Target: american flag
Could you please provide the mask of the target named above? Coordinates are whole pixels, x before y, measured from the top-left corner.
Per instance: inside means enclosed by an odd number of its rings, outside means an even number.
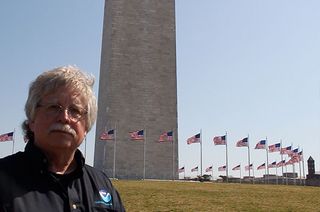
[[[101,133],[100,138],[102,140],[113,140],[114,138],[114,129],[112,129]]]
[[[161,134],[158,141],[160,142],[173,141],[173,131],[167,131],[169,132],[165,132]]]
[[[0,142],[9,141],[13,141],[13,136],[14,132],[11,132],[7,133],[0,135]]]
[[[278,162],[276,166],[279,167],[286,165],[285,164],[285,160],[281,160],[283,161]]]
[[[226,145],[226,135],[222,136],[215,136],[213,139],[214,145]]]
[[[290,146],[288,146],[284,148],[281,148],[280,153],[281,154],[290,154],[292,152],[291,149],[293,147]]]
[[[191,172],[199,171],[198,170],[198,166],[192,169],[191,168]]]
[[[211,166],[205,169],[207,170],[204,171],[208,172],[212,171],[213,166]]]
[[[301,159],[299,155],[296,155],[292,157],[291,158],[286,164],[286,165],[291,164],[298,163]]]
[[[187,144],[198,143],[200,143],[200,136],[201,138],[200,133],[197,134],[187,139]]]
[[[298,155],[299,151],[299,148],[297,148],[293,150],[288,154],[290,157],[297,155]]]
[[[243,140],[240,140],[236,143],[236,147],[248,147],[249,146],[248,141],[248,137],[245,138],[241,139]]]
[[[231,169],[234,170],[240,170],[241,166],[239,165],[238,165],[233,168]]]
[[[291,158],[291,159],[286,162],[285,161],[285,165],[291,165],[299,161],[296,161]]]
[[[257,167],[257,170],[265,169],[266,167],[265,163],[261,164],[261,165]]]
[[[253,169],[253,164],[251,164],[248,166],[249,165],[245,166],[245,170],[248,171],[249,169]]]
[[[180,168],[179,168],[178,172],[181,173],[185,171],[185,169],[186,168],[182,167]]]
[[[274,162],[273,162],[267,166],[269,167],[267,168],[275,168],[277,164],[275,160]]]
[[[136,130],[138,131],[129,132],[130,138],[131,140],[135,140],[139,141],[140,140],[144,140],[144,130]]]
[[[266,149],[266,140],[262,140],[260,141],[256,144],[255,149]]]
[[[220,167],[219,166],[218,171],[226,171],[226,165]]]
[[[280,151],[280,148],[281,144],[280,143],[276,143],[276,144],[271,145],[267,148],[269,148],[269,152],[276,152]]]

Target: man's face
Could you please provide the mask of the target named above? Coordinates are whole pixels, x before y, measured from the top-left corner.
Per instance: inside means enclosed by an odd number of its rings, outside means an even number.
[[[46,152],[53,152],[57,151],[62,153],[64,151],[75,151],[82,142],[86,134],[86,128],[85,124],[86,112],[84,108],[85,106],[83,97],[78,93],[68,87],[62,87],[53,92],[42,97],[42,99],[36,111],[34,120],[29,124],[30,128],[34,133],[35,141],[34,141],[36,145]],[[76,115],[80,114],[80,118]]]

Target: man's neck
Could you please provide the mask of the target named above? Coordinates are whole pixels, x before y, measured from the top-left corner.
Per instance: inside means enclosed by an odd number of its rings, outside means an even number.
[[[61,153],[57,155],[47,154],[48,161],[49,163],[48,170],[51,172],[58,174],[67,174],[72,172],[76,169],[77,165],[76,161],[74,158],[74,153],[72,154],[64,154],[62,155]]]

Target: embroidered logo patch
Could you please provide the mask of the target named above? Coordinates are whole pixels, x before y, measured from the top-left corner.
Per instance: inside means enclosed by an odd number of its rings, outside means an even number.
[[[99,200],[101,201],[97,201],[94,203],[103,204],[109,206],[113,205],[112,204],[112,198],[111,194],[107,191],[103,189],[101,190],[99,190],[99,194],[102,200],[103,201]]]

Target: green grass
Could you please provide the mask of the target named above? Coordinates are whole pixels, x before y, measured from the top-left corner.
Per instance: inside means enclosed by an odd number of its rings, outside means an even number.
[[[237,184],[213,183],[186,182],[172,181],[133,181],[120,180],[112,182],[120,193],[123,202],[128,212],[143,211],[196,211],[267,211],[320,211],[320,187],[298,186],[272,185]]]

